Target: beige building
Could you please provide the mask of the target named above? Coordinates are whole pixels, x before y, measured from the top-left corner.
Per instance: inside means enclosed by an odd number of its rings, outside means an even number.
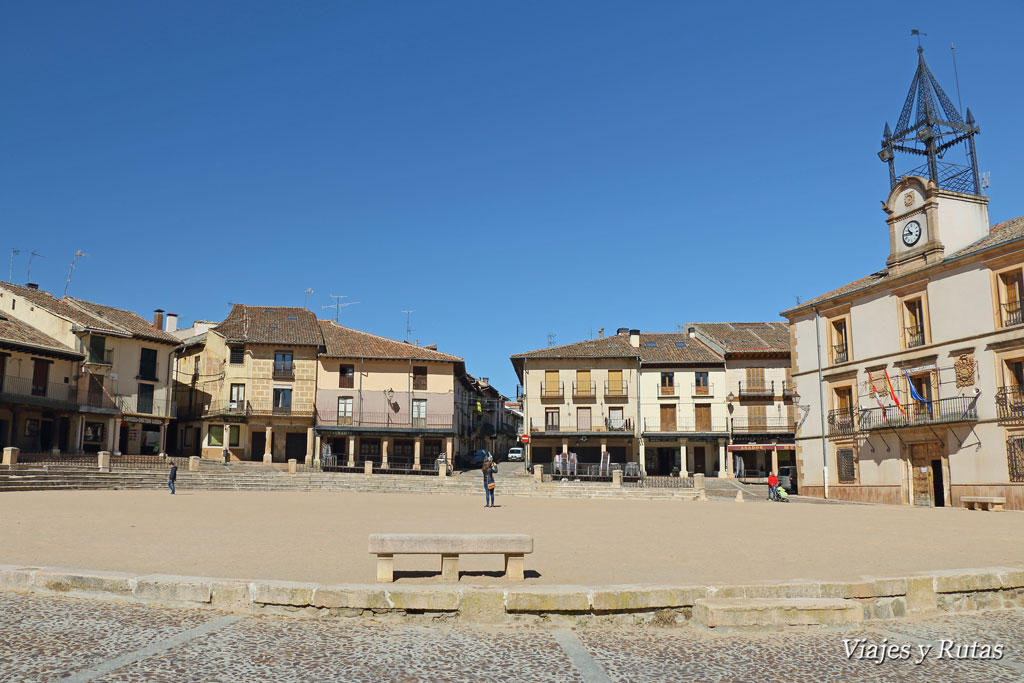
[[[59,299],[33,285],[24,287],[0,282],[0,309],[5,317],[20,320],[56,341],[84,356],[79,372],[66,382],[72,389],[80,418],[70,425],[67,439],[57,439],[73,451],[93,451],[108,450],[116,454],[157,454],[165,451],[167,425],[175,414],[170,388],[170,376],[177,339],[164,330],[163,311],[158,309],[152,323],[129,311],[69,297]],[[64,431],[62,420],[57,431]]]

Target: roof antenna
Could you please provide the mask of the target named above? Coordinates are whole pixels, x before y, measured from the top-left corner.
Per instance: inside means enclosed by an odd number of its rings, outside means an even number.
[[[307,288],[305,289],[304,298],[304,307],[308,309],[308,297],[309,295],[314,294],[314,290],[311,288]]]
[[[30,274],[32,259],[34,257],[38,257],[45,258],[45,256],[36,252],[34,249],[30,253],[28,264],[27,272],[26,283],[31,280]]]
[[[555,344],[556,334],[554,333],[548,333],[547,336],[547,346],[552,348]]]
[[[70,283],[72,273],[77,263],[77,259],[88,256],[80,250],[77,250],[69,267],[69,271],[63,296],[66,297]]]
[[[411,313],[416,311],[413,309],[399,311],[403,313],[407,314],[407,321],[405,341],[408,342],[411,335],[412,329],[410,326],[411,320]]]
[[[956,50],[955,44],[951,43],[951,48],[955,79],[957,91],[959,111],[963,113],[964,111],[961,98],[960,86],[959,81],[955,49]]]
[[[917,37],[918,41],[919,50],[924,50],[921,42],[921,36],[927,36],[928,34],[920,32],[918,29],[912,29],[911,35]]]
[[[22,250],[13,248],[11,250],[10,268],[8,281],[13,283],[13,268],[14,256],[22,253]]]
[[[345,307],[357,304],[361,302],[349,302],[343,303],[339,300],[349,297],[346,295],[335,295],[331,294],[330,297],[335,300],[334,304],[322,306],[322,309],[335,308],[336,312],[336,317],[335,322],[339,325],[340,310]]]

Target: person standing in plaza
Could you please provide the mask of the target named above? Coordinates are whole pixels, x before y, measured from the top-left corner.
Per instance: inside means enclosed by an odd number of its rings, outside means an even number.
[[[777,475],[773,472],[771,472],[768,478],[769,492],[768,500],[774,500],[776,496],[777,489],[779,482]]]
[[[168,485],[171,495],[175,495],[175,486],[177,469],[177,465],[172,462],[169,472]]]
[[[484,460],[482,468],[485,491],[485,507],[494,507],[494,492],[496,485],[494,475],[497,471],[497,465],[489,458]]]

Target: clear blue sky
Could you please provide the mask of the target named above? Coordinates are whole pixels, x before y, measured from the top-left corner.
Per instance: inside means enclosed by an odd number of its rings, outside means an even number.
[[[962,94],[983,129],[978,144],[981,170],[991,172],[992,221],[1024,215],[1023,52],[1024,5],[1019,2],[931,3],[927,10],[888,3],[856,3],[508,2],[6,2],[0,20],[0,262],[6,279],[11,247],[43,253],[32,265],[32,280],[60,294],[75,250],[89,253],[74,274],[70,294],[150,314],[157,306],[180,314],[182,321],[224,318],[231,302],[301,306],[306,287],[316,290],[308,305],[320,315],[332,292],[362,303],[343,310],[342,323],[399,339],[405,335],[404,309],[413,309],[413,337],[466,358],[468,369],[514,395],[515,378],[507,355],[545,346],[550,332],[563,344],[621,326],[668,332],[686,320],[774,320],[781,309],[882,267],[889,245],[879,201],[888,193],[886,168],[876,157],[884,122],[895,123],[917,62],[911,27],[925,31],[926,58],[950,96],[956,94],[949,45],[956,42]],[[18,256],[13,280],[23,283],[28,259]]]

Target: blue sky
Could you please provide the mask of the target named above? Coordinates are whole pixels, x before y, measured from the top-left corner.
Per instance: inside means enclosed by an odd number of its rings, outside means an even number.
[[[308,306],[323,317],[332,292],[361,303],[342,310],[342,324],[401,339],[405,333],[405,309],[412,309],[413,338],[466,358],[468,369],[514,396],[515,380],[508,354],[544,347],[550,332],[563,344],[623,326],[670,332],[686,320],[774,320],[781,309],[883,267],[889,244],[879,202],[888,193],[886,168],[876,157],[884,122],[895,124],[917,62],[911,27],[925,31],[926,59],[949,94],[956,94],[949,45],[956,42],[962,97],[982,126],[978,144],[981,170],[991,172],[992,222],[1024,214],[1024,138],[1021,134],[1024,4],[994,1],[975,12],[962,3],[932,3],[926,13],[889,3],[471,2],[179,2],[4,3],[0,23],[0,258],[6,279],[11,248],[39,251],[30,279],[59,295],[76,249],[88,254],[74,274],[70,294],[150,314],[157,307],[179,313],[182,321],[224,318],[231,302],[302,306],[306,287],[315,290]],[[14,281],[25,282],[27,257],[15,259]]]

